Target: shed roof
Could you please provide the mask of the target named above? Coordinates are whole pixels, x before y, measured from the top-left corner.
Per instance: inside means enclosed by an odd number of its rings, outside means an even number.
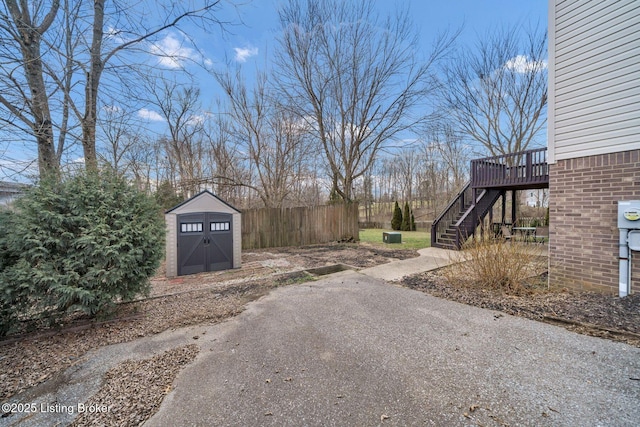
[[[179,211],[183,210],[201,199],[206,198],[210,198],[213,205],[220,203],[225,207],[237,213],[241,213],[240,211],[217,196],[208,190],[204,190],[179,204],[166,211],[165,214],[171,213],[175,211]]]

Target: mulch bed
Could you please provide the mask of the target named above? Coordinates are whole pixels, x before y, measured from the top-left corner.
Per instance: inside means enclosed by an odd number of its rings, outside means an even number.
[[[437,297],[479,307],[503,312],[509,314],[559,325],[576,332],[623,342],[640,347],[640,294],[634,294],[623,298],[599,293],[574,291],[566,289],[558,290],[549,290],[534,281],[531,286],[525,288],[516,293],[511,293],[498,289],[489,289],[471,284],[451,284],[438,271],[434,271],[404,278],[401,282],[403,286],[424,292]]]

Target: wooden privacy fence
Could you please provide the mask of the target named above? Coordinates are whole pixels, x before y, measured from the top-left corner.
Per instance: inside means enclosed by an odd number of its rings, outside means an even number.
[[[358,203],[347,204],[286,208],[262,208],[242,211],[242,249],[255,249],[273,247],[297,246],[326,243],[334,241],[347,240],[358,240]]]

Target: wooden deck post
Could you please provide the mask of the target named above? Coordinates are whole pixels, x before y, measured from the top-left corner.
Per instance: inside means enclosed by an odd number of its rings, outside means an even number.
[[[516,210],[517,194],[517,190],[512,190],[512,194],[511,221],[512,227],[517,225],[516,224]]]

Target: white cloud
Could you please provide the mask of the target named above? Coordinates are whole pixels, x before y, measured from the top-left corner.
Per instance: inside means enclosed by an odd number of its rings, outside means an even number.
[[[150,52],[159,58],[160,65],[173,69],[182,68],[184,61],[189,60],[199,61],[200,55],[193,49],[184,45],[184,42],[180,40],[173,34],[169,34],[157,43],[152,44],[150,48]]]
[[[518,55],[505,63],[504,67],[509,70],[514,71],[518,73],[524,73],[533,71],[538,72],[543,70],[547,68],[547,61],[533,61],[529,59],[526,55]]]
[[[121,109],[119,106],[115,105],[105,105],[104,107],[103,105],[103,110],[108,113],[118,113],[122,110]]]
[[[120,30],[112,27],[108,27],[107,31],[105,33],[105,38],[114,40],[118,43],[124,43],[127,41],[123,36],[123,32]]]
[[[235,54],[235,60],[238,62],[242,62],[242,63],[246,62],[249,58],[257,55],[258,53],[258,48],[256,47],[249,46],[244,48],[240,48],[238,47],[234,48]]]
[[[191,115],[187,121],[187,125],[188,124],[192,126],[200,125],[204,123],[206,118],[204,114],[200,114],[202,115]]]
[[[164,118],[158,113],[154,111],[146,109],[147,108],[143,108],[138,111],[137,115],[141,118],[146,119],[152,121],[164,121]]]

